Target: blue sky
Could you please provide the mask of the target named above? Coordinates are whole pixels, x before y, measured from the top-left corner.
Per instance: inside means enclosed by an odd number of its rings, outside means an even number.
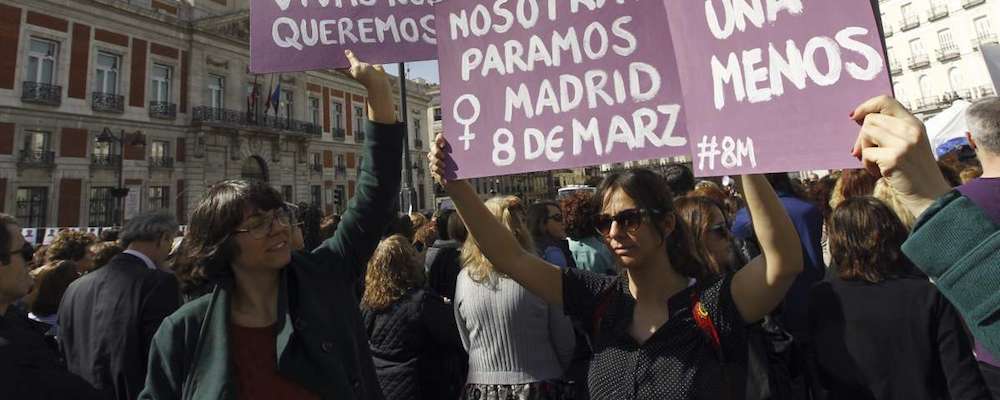
[[[423,61],[419,62],[412,62],[406,63],[408,70],[407,78],[413,80],[413,79],[422,78],[433,83],[439,83],[440,81],[438,73],[438,65],[437,61]],[[389,74],[398,75],[398,71],[397,64],[387,64],[383,66]]]

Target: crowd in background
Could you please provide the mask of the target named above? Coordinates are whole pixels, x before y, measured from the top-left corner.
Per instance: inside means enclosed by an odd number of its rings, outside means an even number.
[[[5,248],[0,269],[0,336],[17,346],[0,346],[0,375],[7,379],[0,389],[18,388],[14,398],[303,398],[525,400],[715,398],[782,399],[987,399],[1000,397],[1000,365],[991,354],[989,328],[964,322],[970,303],[949,302],[951,286],[904,253],[905,243],[928,217],[913,212],[911,196],[885,170],[855,169],[796,179],[784,173],[728,179],[697,180],[685,164],[671,165],[662,175],[642,168],[608,175],[595,192],[580,191],[560,199],[529,204],[513,195],[481,199],[460,182],[445,182],[457,208],[403,214],[393,211],[399,184],[399,139],[399,126],[391,124],[378,67],[356,65],[351,74],[373,92],[370,132],[356,199],[345,215],[325,215],[314,205],[286,203],[279,192],[264,183],[232,180],[213,185],[193,213],[183,236],[173,215],[156,211],[133,216],[123,227],[92,234],[65,229],[49,245],[24,244],[13,218],[0,214]],[[959,151],[942,156],[937,167],[947,183],[995,217],[1000,197],[1000,98],[980,101],[970,110],[972,155]],[[938,246],[987,239],[947,237]],[[987,279],[995,279],[997,265],[985,265]],[[22,267],[32,279],[15,275]]]

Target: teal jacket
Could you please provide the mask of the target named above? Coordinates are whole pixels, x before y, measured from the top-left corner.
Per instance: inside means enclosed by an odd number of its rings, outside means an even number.
[[[394,204],[400,189],[402,149],[402,126],[368,123],[366,143],[356,196],[339,224],[335,235],[310,254],[293,253],[291,262],[282,272],[278,309],[279,320],[275,343],[279,372],[325,399],[349,399],[382,400],[383,396],[374,369],[354,290],[359,279],[363,279],[365,266],[394,215]],[[145,387],[139,399],[238,399],[229,350],[230,290],[219,285],[214,291],[187,304],[163,321],[152,341]]]
[[[978,207],[968,198],[957,192],[951,192],[940,199],[922,215],[909,239],[903,245],[903,252],[933,280],[938,288],[960,312],[976,339],[994,354],[1000,354],[1000,282],[1000,229],[983,210]]]

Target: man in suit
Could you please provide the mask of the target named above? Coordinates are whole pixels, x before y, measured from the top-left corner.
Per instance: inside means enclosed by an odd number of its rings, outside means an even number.
[[[71,284],[65,294],[59,309],[60,343],[69,370],[79,375],[103,392],[107,399],[130,400],[137,398],[144,386],[150,343],[162,320],[178,308],[180,302],[178,284],[174,276],[159,269],[170,253],[172,241],[179,227],[174,216],[161,210],[138,215],[128,221],[121,234],[120,243],[126,250],[111,260],[106,266],[82,277]]]

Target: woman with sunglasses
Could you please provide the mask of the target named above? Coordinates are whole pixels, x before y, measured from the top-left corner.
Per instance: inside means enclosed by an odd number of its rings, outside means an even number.
[[[210,188],[194,211],[175,268],[180,279],[209,282],[215,286],[211,293],[188,303],[163,321],[152,342],[143,399],[383,399],[353,289],[362,278],[365,265],[393,217],[393,204],[399,192],[402,148],[402,127],[397,123],[388,77],[380,67],[362,63],[349,52],[345,53],[352,64],[348,75],[368,89],[368,125],[356,196],[333,237],[311,253],[291,252],[292,218],[278,191],[265,182],[224,181]]]
[[[692,241],[695,246],[695,250],[706,268],[706,276],[721,276],[729,272],[734,272],[739,269],[740,265],[731,237],[729,225],[721,205],[714,199],[702,196],[687,196],[679,198],[675,201],[678,216],[690,229]]]
[[[650,399],[726,399],[745,392],[741,377],[730,373],[730,364],[746,365],[746,325],[763,317],[779,303],[802,267],[802,256],[796,231],[769,183],[761,176],[746,176],[741,179],[764,255],[734,274],[727,274],[715,281],[691,281],[704,268],[692,250],[690,233],[673,209],[672,194],[663,178],[644,168],[607,176],[598,191],[601,212],[596,225],[626,273],[616,278],[573,269],[559,269],[521,248],[511,233],[494,219],[467,182],[445,180],[446,142],[440,134],[430,156],[432,174],[446,189],[474,238],[495,268],[551,304],[561,304],[567,314],[591,330],[589,334],[594,352],[588,379],[591,400]]]
[[[566,238],[566,232],[562,210],[557,203],[549,201],[534,203],[527,209],[527,224],[533,240],[538,255],[551,264],[561,267],[575,267],[565,242]]]

